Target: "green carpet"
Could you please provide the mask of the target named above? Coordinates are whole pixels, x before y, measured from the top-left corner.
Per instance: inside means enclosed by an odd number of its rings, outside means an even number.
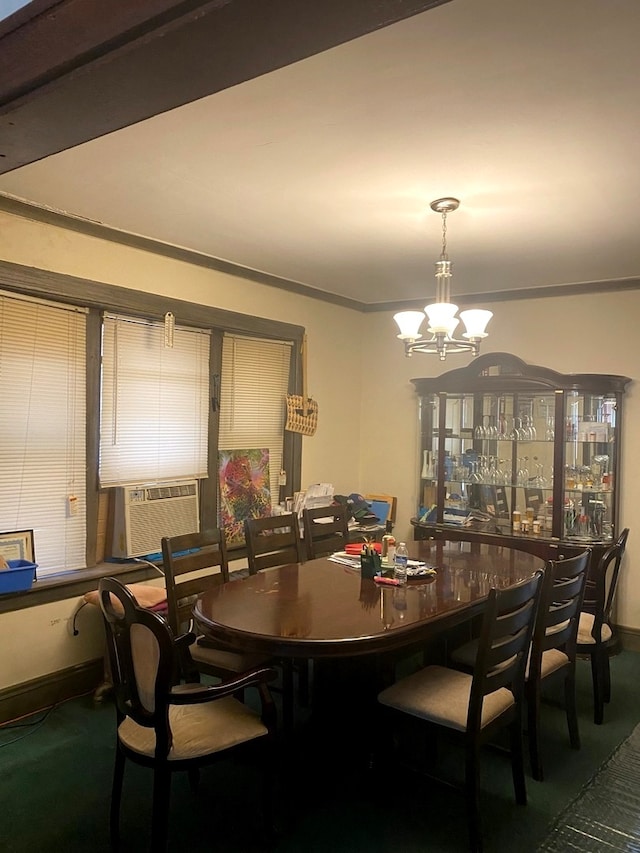
[[[108,813],[115,740],[115,710],[110,703],[94,706],[90,696],[74,699],[48,712],[0,729],[0,850],[6,853],[108,851]],[[370,774],[341,760],[339,749],[331,749],[332,731],[306,738],[300,727],[300,745],[294,757],[295,769],[279,791],[279,814],[283,832],[271,849],[283,853],[348,853],[416,853],[424,851],[463,851],[467,848],[463,800],[459,793],[398,771],[377,782],[372,793]],[[545,781],[540,784],[528,778],[528,807],[518,807],[514,803],[509,760],[490,749],[483,754],[482,801],[486,853],[534,853],[547,836],[554,821],[640,721],[636,686],[640,681],[640,655],[625,651],[612,660],[612,703],[605,708],[605,724],[593,725],[590,665],[584,661],[578,662],[578,702],[582,750],[569,749],[564,711],[554,704],[544,704],[542,722]],[[198,794],[193,796],[182,773],[173,780],[170,824],[170,850],[192,853],[211,850],[245,853],[262,849],[258,804],[260,776],[253,766],[228,761],[203,770]],[[122,819],[123,852],[148,849],[152,777],[146,769],[127,764]],[[350,712],[336,696],[337,709],[346,721]]]

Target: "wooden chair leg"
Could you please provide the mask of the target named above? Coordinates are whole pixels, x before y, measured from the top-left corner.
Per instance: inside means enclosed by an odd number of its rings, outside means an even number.
[[[580,740],[576,702],[575,677],[575,673],[573,672],[566,676],[564,683],[565,704],[570,742],[572,749],[580,749]]]
[[[117,848],[119,844],[120,806],[122,793],[125,761],[125,756],[117,745],[116,750],[110,809],[110,838],[112,847]]]
[[[286,736],[292,735],[294,725],[294,706],[295,702],[294,689],[293,660],[289,658],[285,658],[282,662],[282,697],[283,711],[282,715],[283,721],[283,729]]]
[[[167,850],[168,840],[168,833],[171,773],[166,767],[159,767],[154,770],[151,840],[151,850],[155,853],[162,853]]]
[[[529,740],[529,748],[532,777],[538,781],[543,781],[543,772],[540,751],[540,686],[529,683],[527,686],[527,732]]]
[[[478,747],[474,744],[468,744],[466,749],[465,772],[465,793],[470,849],[473,853],[482,853],[482,840],[480,818],[479,788],[480,784]]]
[[[267,842],[271,842],[276,836],[278,831],[275,816],[275,811],[276,793],[275,788],[277,775],[275,770],[278,759],[275,747],[275,741],[270,735],[265,750],[263,762],[262,785],[262,808],[264,832]]]
[[[611,687],[610,664],[609,656],[606,647],[603,647],[601,651],[603,662],[602,660],[603,682],[603,698],[605,703],[609,703],[611,699]]]
[[[524,749],[523,744],[522,721],[519,718],[510,725],[510,745],[513,782],[516,802],[521,805],[526,805],[527,799],[526,786],[524,768]]]
[[[195,795],[198,790],[200,778],[200,772],[199,768],[195,767],[196,768],[190,768],[187,772],[190,790]]]
[[[298,699],[302,707],[308,707],[310,699],[310,662],[305,659],[299,661],[298,666]]]
[[[594,723],[598,725],[603,724],[604,704],[604,688],[601,670],[600,656],[596,648],[591,653],[591,661],[594,701]]]

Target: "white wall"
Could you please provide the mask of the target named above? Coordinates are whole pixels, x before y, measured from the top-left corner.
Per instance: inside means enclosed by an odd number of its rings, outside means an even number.
[[[640,359],[638,355],[640,290],[578,297],[564,297],[506,302],[490,306],[494,312],[481,352],[511,352],[527,362],[564,372],[626,375],[632,379],[624,398],[621,451],[621,510],[618,529],[629,526],[630,534],[619,585],[617,620],[623,626],[640,629],[640,529],[635,523],[635,511],[640,505],[640,478],[637,473],[640,454],[640,431],[635,427],[640,421]],[[397,533],[411,537],[408,521],[417,509],[418,461],[417,403],[410,378],[433,376],[470,362],[470,357],[464,354],[452,355],[442,364],[436,356],[418,354],[406,359],[401,343],[395,338],[395,324],[390,313],[367,315],[362,362],[376,365],[375,376],[363,368],[362,441],[360,450],[361,482],[366,490],[380,489],[399,495]]]

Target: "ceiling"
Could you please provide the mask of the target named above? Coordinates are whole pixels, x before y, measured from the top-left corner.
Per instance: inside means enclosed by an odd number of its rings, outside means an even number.
[[[460,208],[448,218],[448,248],[454,267],[451,296],[462,305],[483,296],[605,280],[640,287],[640,170],[637,163],[640,134],[640,3],[635,0],[455,0],[284,67],[1,175],[0,193],[136,235],[140,235],[356,301],[368,310],[430,300],[434,291],[433,264],[441,249],[440,217],[429,209],[429,202],[445,195],[460,198]]]

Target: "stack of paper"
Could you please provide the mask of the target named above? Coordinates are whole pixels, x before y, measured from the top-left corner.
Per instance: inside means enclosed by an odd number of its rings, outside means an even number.
[[[350,555],[343,551],[337,552],[331,555],[328,559],[333,562],[348,566],[355,569],[361,569],[360,555]]]

